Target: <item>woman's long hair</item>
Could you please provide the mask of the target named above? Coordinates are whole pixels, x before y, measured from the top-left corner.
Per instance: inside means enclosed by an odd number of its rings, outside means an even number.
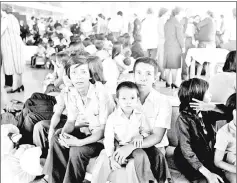
[[[89,56],[87,59],[91,80],[89,81],[93,84],[95,84],[95,82],[101,82],[103,84],[107,83],[106,82],[104,77],[103,70],[102,62],[98,56]]]
[[[223,72],[236,72],[236,51],[232,51],[228,53],[226,59],[225,63],[223,67]]]
[[[194,78],[183,82],[182,83],[178,92],[178,96],[180,101],[179,111],[187,110],[191,112],[195,112],[191,108],[189,103],[194,101],[191,100],[194,98],[198,100],[202,101],[207,90],[208,90],[209,86],[208,82],[204,80],[196,78]]]

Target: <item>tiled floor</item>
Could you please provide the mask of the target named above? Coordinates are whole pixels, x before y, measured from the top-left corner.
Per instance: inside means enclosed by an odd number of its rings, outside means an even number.
[[[42,92],[42,83],[44,79],[48,72],[52,72],[48,70],[41,68],[32,68],[28,65],[25,66],[25,71],[23,74],[23,82],[25,89],[25,91],[20,93],[7,94],[3,87],[5,78],[4,77],[3,72],[1,72],[1,109],[3,109],[6,103],[10,101],[12,99],[16,99],[24,102],[27,99],[35,92]],[[165,82],[157,82],[156,85],[157,90],[158,90],[162,93],[167,95],[171,97],[171,101],[177,103],[177,90],[174,90],[165,88]]]
[[[37,92],[42,92],[42,83],[44,79],[48,72],[52,72],[46,69],[40,68],[34,69],[36,68],[32,68],[28,65],[25,66],[25,71],[23,74],[23,84],[25,88],[25,91],[20,93],[7,94],[4,88],[5,78],[3,74],[3,72],[1,72],[1,109],[5,107],[3,106],[9,101],[12,99],[16,99],[24,102],[26,99],[30,97],[32,93]]]

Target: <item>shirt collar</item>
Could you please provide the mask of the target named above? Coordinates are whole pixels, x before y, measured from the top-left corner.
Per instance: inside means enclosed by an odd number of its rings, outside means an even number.
[[[117,109],[117,114],[120,116],[125,116],[124,112],[122,111],[121,107],[118,106]],[[141,111],[136,108],[133,110],[133,112],[131,116],[138,114],[141,114]]]
[[[89,87],[87,95],[87,98],[91,98],[90,99],[94,97],[92,96],[94,96],[96,92],[96,88],[94,84],[90,84]],[[67,86],[69,87],[65,87],[64,91],[67,92],[69,92],[74,95],[79,95],[79,94],[77,90],[74,86]]]

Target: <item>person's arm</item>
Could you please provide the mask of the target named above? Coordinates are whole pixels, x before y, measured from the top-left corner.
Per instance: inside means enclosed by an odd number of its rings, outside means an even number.
[[[165,96],[161,96],[160,99],[161,106],[159,110],[159,113],[156,118],[155,127],[151,135],[144,139],[142,148],[147,148],[155,145],[160,143],[162,140],[164,136],[167,129],[170,129],[171,122],[172,108],[172,107],[168,100]]]
[[[104,137],[104,133],[105,125],[100,125],[100,128],[95,131],[94,134],[92,131],[92,135],[89,136],[85,138],[80,140],[81,141],[80,143],[84,145],[91,144],[96,142],[100,140]]]
[[[224,170],[229,172],[236,173],[236,166],[223,161],[225,153],[225,152],[227,148],[229,143],[228,140],[229,134],[226,133],[224,129],[228,126],[224,126],[217,132],[216,139],[215,149],[214,163],[216,166],[217,167]]]
[[[237,174],[236,173],[236,166],[228,163],[224,161],[223,160],[225,153],[226,152],[216,149],[215,152],[214,163],[216,166],[217,167],[224,170],[229,172]]]
[[[188,118],[181,116],[177,119],[178,130],[179,132],[178,139],[180,146],[181,151],[184,157],[187,161],[195,170],[199,170],[203,165],[196,155],[192,148],[191,141],[190,131],[192,130],[191,127],[191,121],[188,120],[193,120]]]

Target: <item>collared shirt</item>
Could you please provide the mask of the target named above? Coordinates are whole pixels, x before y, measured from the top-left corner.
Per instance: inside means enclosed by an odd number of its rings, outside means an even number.
[[[154,128],[158,127],[168,129],[170,129],[171,125],[172,106],[171,105],[169,102],[168,98],[164,95],[160,93],[154,89],[153,88],[147,97],[143,105],[140,103],[139,107],[142,111],[146,118],[149,124],[149,133],[153,133]],[[163,138],[160,143],[155,145],[157,147],[163,147],[168,146],[169,142],[168,143],[167,131],[166,129],[166,131]]]
[[[227,159],[226,159],[228,163],[235,164],[236,166],[236,126],[232,120],[231,122],[225,125],[221,128],[219,130],[217,133],[216,140],[215,148],[226,153],[227,153]]]
[[[82,117],[87,119],[89,123],[89,127],[91,134],[99,129],[101,125],[105,125],[108,116],[113,110],[115,105],[113,101],[111,96],[107,93],[104,87],[101,83],[97,83],[95,84],[90,84],[89,88],[88,93],[84,101],[84,103],[82,99],[76,88],[72,87],[66,88],[62,91],[60,95],[56,97],[57,103],[54,109],[56,111],[62,113],[66,108],[67,110],[67,114],[68,120],[76,120],[76,125],[79,124]]]
[[[148,132],[147,134],[148,128],[146,120],[145,122],[145,117],[143,113],[137,109],[134,110],[130,117],[130,119],[127,118],[124,113],[120,107],[118,107],[108,118],[108,120],[106,124],[105,133],[104,144],[107,156],[112,156],[113,153],[115,149],[114,141],[115,139],[118,141],[119,145],[126,145],[132,141],[135,136],[139,135],[139,134],[144,136],[144,137],[148,136]]]

